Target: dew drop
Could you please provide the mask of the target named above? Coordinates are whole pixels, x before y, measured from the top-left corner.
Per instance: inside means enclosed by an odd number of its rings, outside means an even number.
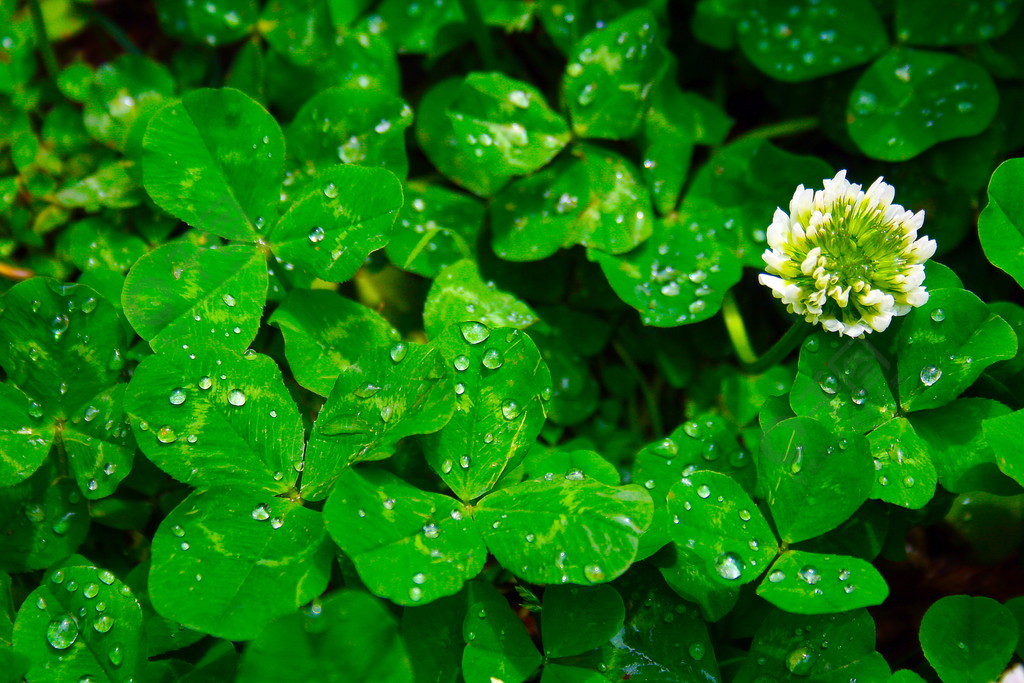
[[[502,414],[505,419],[510,421],[516,419],[521,413],[520,405],[515,400],[508,400],[503,403],[501,408]]]
[[[838,380],[834,375],[826,374],[820,378],[818,384],[822,391],[827,394],[832,395],[836,394],[838,390]]]
[[[931,365],[923,367],[920,373],[920,381],[926,386],[933,386],[940,378],[943,372],[938,367]]]
[[[156,433],[157,438],[161,443],[168,444],[175,442],[178,437],[172,427],[164,424]]]
[[[187,396],[185,391],[181,388],[176,388],[171,392],[169,396],[169,400],[170,404],[175,405],[179,405],[183,404],[186,400]]]
[[[390,348],[390,356],[392,360],[397,363],[402,361],[407,356],[408,350],[407,344],[403,342],[397,342]]]
[[[78,637],[79,631],[79,627],[77,622],[69,613],[60,618],[52,620],[49,624],[47,629],[46,638],[50,645],[56,649],[64,650],[72,646]]]
[[[482,365],[487,368],[493,370],[499,369],[504,364],[504,358],[502,353],[496,349],[487,349],[484,354],[482,360]]]
[[[465,322],[460,324],[460,330],[463,337],[466,342],[473,345],[481,343],[489,337],[490,331],[488,327],[479,322]]]
[[[817,570],[817,569],[811,566],[805,566],[798,572],[798,576],[809,585],[817,584],[821,580],[821,576]]]
[[[788,670],[795,675],[805,676],[809,674],[814,665],[816,657],[806,646],[792,650],[786,657],[786,665]]]
[[[930,315],[930,319],[936,322],[941,322],[945,320],[945,313],[943,309],[939,308],[936,308],[931,311]]]
[[[460,355],[455,357],[453,361],[453,365],[457,371],[464,371],[469,368],[470,363],[470,359],[464,355]]]
[[[265,503],[261,503],[252,510],[251,516],[254,520],[261,521],[265,521],[269,519],[271,515],[270,507]]]
[[[93,623],[94,630],[100,633],[105,633],[110,631],[114,624],[114,620],[109,615],[101,614]]]
[[[728,580],[737,580],[742,574],[742,566],[741,559],[734,553],[729,552],[721,555],[716,559],[715,566],[716,571],[721,578]]]
[[[602,581],[605,577],[605,572],[600,566],[591,564],[584,567],[584,575],[588,581],[596,583]]]
[[[238,407],[242,406],[246,403],[247,397],[241,390],[234,389],[229,392],[228,399],[229,404]]]

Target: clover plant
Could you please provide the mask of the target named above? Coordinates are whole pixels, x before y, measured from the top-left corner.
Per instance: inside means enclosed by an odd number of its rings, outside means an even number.
[[[964,0],[951,8],[923,0],[161,0],[115,3],[81,0],[0,0],[0,678],[33,681],[320,681],[422,683],[768,682],[991,683],[1022,656],[1024,505],[1024,297],[1024,1]]]

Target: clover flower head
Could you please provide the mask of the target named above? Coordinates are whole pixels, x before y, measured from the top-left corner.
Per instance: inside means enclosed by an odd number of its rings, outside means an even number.
[[[767,232],[768,249],[763,254],[767,272],[759,275],[759,281],[772,289],[773,295],[787,305],[788,311],[801,315],[811,324],[820,323],[824,329],[854,338],[887,328],[893,317],[907,314],[911,309],[927,302],[929,297],[923,283],[925,277],[924,264],[935,252],[936,242],[926,236],[918,237],[924,218],[924,211],[913,213],[894,203],[894,189],[880,177],[865,191],[846,179],[846,170],[841,170],[830,180],[823,180],[824,189],[815,191],[799,185],[790,202],[788,214],[779,207]]]

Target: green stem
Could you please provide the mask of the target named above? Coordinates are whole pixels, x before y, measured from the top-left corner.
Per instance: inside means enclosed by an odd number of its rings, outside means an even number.
[[[490,32],[484,22],[483,17],[476,0],[458,0],[464,15],[470,32],[486,68],[490,70],[496,70],[497,62]]]
[[[730,340],[742,364],[751,364],[757,361],[757,356],[750,342],[739,308],[731,291],[725,294],[722,304],[723,317]]]
[[[819,121],[817,117],[804,117],[780,122],[759,127],[746,132],[736,138],[737,140],[744,139],[758,138],[763,139],[771,139],[800,133],[815,129],[819,126]]]
[[[141,55],[141,51],[113,21],[90,5],[84,4],[80,5],[81,9],[92,21],[100,26],[108,35],[113,40],[123,49],[127,52],[134,55]]]
[[[55,53],[49,40],[39,0],[28,0],[28,4],[40,52],[46,69],[50,77],[55,81],[59,74],[59,67]]]
[[[650,420],[652,432],[659,437],[665,434],[660,414],[658,401],[639,368],[635,363],[627,350],[620,342],[614,341],[613,348],[631,373],[637,380],[644,398]]]
[[[760,374],[779,362],[795,349],[813,328],[800,318],[795,319],[787,332],[767,351],[759,358],[754,351],[734,297],[730,292],[725,295],[722,307],[726,328],[733,346],[739,358],[741,367],[746,374]]]

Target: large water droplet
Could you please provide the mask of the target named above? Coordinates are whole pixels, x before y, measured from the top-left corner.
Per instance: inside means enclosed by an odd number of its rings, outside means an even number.
[[[503,417],[507,420],[515,420],[521,413],[521,409],[519,404],[513,400],[507,400],[502,405],[501,409]]]
[[[173,405],[179,405],[183,404],[186,400],[187,396],[185,391],[181,388],[176,388],[170,393],[169,398],[169,402]]]
[[[801,647],[793,650],[786,656],[786,665],[790,672],[796,675],[807,676],[810,672],[814,665],[816,658],[813,652],[806,647]]]
[[[270,518],[271,512],[269,505],[262,503],[253,508],[251,515],[253,519],[259,521],[264,521]]]
[[[504,361],[503,353],[496,349],[487,349],[484,354],[482,360],[483,366],[492,370],[496,370],[502,366]]]
[[[942,372],[938,367],[931,365],[923,367],[920,373],[920,381],[926,386],[932,386],[941,378]]]
[[[728,580],[737,580],[742,574],[742,562],[737,554],[729,552],[721,555],[716,559],[715,566],[716,571],[721,578]]]
[[[366,382],[355,389],[353,394],[359,398],[368,398],[379,392],[381,387],[371,382]]]
[[[480,322],[465,322],[460,324],[460,330],[463,337],[468,344],[479,344],[486,340],[490,334],[489,328]]]
[[[47,640],[52,647],[62,650],[71,647],[77,639],[79,632],[79,627],[77,622],[71,614],[67,614],[62,617],[53,620],[49,623],[46,636]]]
[[[837,393],[839,384],[838,380],[834,375],[826,374],[819,378],[818,384],[822,391],[829,395],[833,395]]]
[[[591,564],[584,567],[584,575],[588,581],[596,583],[604,580],[605,576],[604,570],[600,566]]]
[[[246,402],[247,398],[244,392],[238,389],[234,389],[229,392],[228,401],[231,405],[238,407],[243,406]]]
[[[100,633],[105,633],[110,631],[114,624],[114,619],[105,614],[100,614],[93,623],[94,630]]]
[[[165,444],[169,444],[175,442],[177,438],[177,436],[173,428],[168,425],[161,426],[156,434],[158,441]]]
[[[810,585],[817,584],[821,579],[821,575],[815,567],[811,566],[805,566],[798,572],[798,576],[805,582]]]
[[[402,361],[407,356],[408,350],[407,344],[403,342],[397,342],[390,348],[390,356],[392,360],[397,363]]]

